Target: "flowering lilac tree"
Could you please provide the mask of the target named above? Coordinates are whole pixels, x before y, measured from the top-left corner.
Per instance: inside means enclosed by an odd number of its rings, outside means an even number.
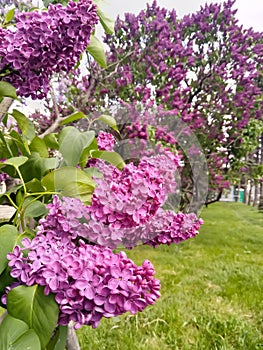
[[[173,113],[174,117],[169,119],[164,134],[170,131],[175,140],[175,122],[178,118],[189,125],[204,150],[209,168],[210,188],[217,191],[220,197],[223,188],[228,187],[230,182],[238,173],[243,164],[242,160],[250,150],[258,145],[254,142],[262,131],[262,92],[258,83],[261,76],[263,41],[262,33],[254,32],[252,28],[244,29],[236,19],[233,0],[229,0],[222,4],[207,4],[194,14],[188,15],[179,20],[175,10],[170,11],[159,7],[155,1],[137,15],[129,13],[122,19],[118,18],[115,27],[115,35],[106,36],[108,67],[102,68],[92,61],[89,67],[90,74],[79,81],[76,74],[68,84],[68,95],[70,102],[87,111],[98,106],[98,102],[104,108],[108,108],[124,101],[131,104],[138,101],[146,105],[153,104]],[[185,179],[189,179],[190,169],[186,165],[183,170],[187,172]],[[139,125],[144,129],[143,116]],[[259,128],[253,128],[254,123],[258,123]],[[247,127],[251,130],[247,139]],[[189,186],[189,181],[185,181],[185,187]],[[159,112],[156,118],[158,126]],[[129,123],[135,123],[131,117]]]
[[[202,221],[196,215],[167,210],[166,203],[170,193],[175,193],[177,186],[175,174],[180,165],[181,155],[166,145],[157,145],[156,152],[149,152],[137,161],[126,161],[114,150],[117,142],[111,133],[91,130],[97,121],[105,122],[116,134],[120,134],[114,118],[107,115],[100,115],[90,121],[81,111],[61,119],[57,107],[56,116],[60,131],[56,133],[47,130],[39,136],[33,122],[18,110],[2,111],[0,129],[0,182],[13,179],[11,187],[0,195],[0,203],[15,208],[10,216],[0,223],[0,288],[1,306],[7,310],[0,324],[0,349],[64,349],[69,325],[73,322],[75,330],[85,324],[96,328],[103,317],[109,318],[128,312],[134,314],[153,304],[160,296],[160,281],[154,277],[155,271],[150,261],[146,260],[139,266],[129,259],[124,252],[114,253],[113,249],[120,246],[132,248],[142,243],[155,247],[161,244],[177,243],[197,235]],[[45,11],[36,10],[21,13],[7,12],[3,26],[0,30],[0,70],[1,74],[0,89],[1,108],[6,98],[15,99],[19,96],[41,98],[51,92],[50,79],[54,73],[69,72],[79,60],[82,53],[87,48],[99,64],[104,64],[104,56],[92,34],[95,25],[100,20],[106,32],[110,32],[110,23],[100,9],[89,0],[59,4],[50,4]],[[79,119],[87,119],[88,129],[81,131],[67,124]]]

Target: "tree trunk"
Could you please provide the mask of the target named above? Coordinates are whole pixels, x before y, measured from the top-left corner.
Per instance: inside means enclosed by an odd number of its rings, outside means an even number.
[[[6,113],[7,113],[13,102],[13,99],[9,97],[4,97],[1,103],[0,104],[0,122],[1,122]]]
[[[254,195],[253,206],[257,206],[258,202],[258,200],[259,186],[258,182],[255,182],[254,187]]]
[[[68,350],[81,350],[79,344],[77,336],[75,331],[73,327],[73,323],[70,323],[68,326],[68,334],[66,348]]]
[[[260,198],[258,208],[259,212],[262,212],[263,214],[263,196],[260,196]]]
[[[221,189],[218,193],[215,199],[209,201],[208,199],[205,203],[205,206],[208,207],[208,205],[209,205],[216,202],[220,201],[220,200],[222,196],[223,190]]]
[[[251,178],[249,182],[250,185],[248,194],[248,198],[247,203],[250,207],[251,204],[252,196],[253,183],[253,181]]]

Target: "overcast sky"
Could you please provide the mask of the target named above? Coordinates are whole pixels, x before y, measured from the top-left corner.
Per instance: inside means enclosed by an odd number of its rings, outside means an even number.
[[[258,31],[263,31],[263,0],[236,0],[234,8],[238,9],[237,16],[241,23],[247,28],[252,27]],[[138,13],[141,9],[145,8],[147,2],[152,3],[152,0],[149,1],[145,0],[105,0],[106,4],[104,6],[105,12],[114,19],[119,13],[122,17],[125,12]],[[204,5],[206,2],[210,3],[214,2],[221,3],[225,2],[221,0],[156,0],[159,5],[170,9],[175,8],[180,18],[185,14],[188,14],[194,12],[199,9],[200,5]]]

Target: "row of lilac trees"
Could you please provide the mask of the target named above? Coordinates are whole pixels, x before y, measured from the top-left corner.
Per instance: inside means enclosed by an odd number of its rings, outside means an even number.
[[[177,184],[182,155],[172,142],[158,142],[158,127],[153,124],[151,137],[146,142],[141,142],[142,131],[125,140],[116,121],[111,115],[103,114],[85,115],[86,111],[69,104],[68,109],[75,109],[73,114],[65,115],[65,111],[61,113],[52,84],[54,79],[63,73],[69,75],[87,50],[96,61],[105,67],[105,55],[98,40],[94,35],[95,26],[100,21],[107,35],[111,32],[112,23],[96,4],[89,0],[81,0],[58,4],[54,1],[45,1],[46,8],[41,10],[24,6],[24,11],[19,11],[14,7],[5,12],[0,29],[0,109],[0,170],[1,182],[9,186],[2,189],[0,211],[4,208],[14,208],[0,221],[0,288],[1,306],[7,310],[1,318],[0,331],[0,349],[63,350],[68,337],[67,349],[73,349],[67,331],[87,324],[95,329],[103,317],[110,318],[129,311],[133,314],[142,311],[149,305],[153,305],[160,296],[160,281],[155,278],[155,271],[150,261],[146,260],[139,267],[123,252],[115,253],[114,249],[121,246],[132,249],[140,243],[156,247],[162,244],[177,243],[197,235],[202,220],[192,213],[175,212],[167,200],[170,194],[180,197]],[[36,124],[16,108],[9,110],[10,101],[30,96],[34,99],[41,99],[51,95],[56,118],[50,128],[40,131],[41,122],[49,120],[45,116]],[[122,148],[135,151],[135,160],[129,152],[125,159],[115,150]],[[96,109],[92,96],[97,97],[95,90],[89,93],[90,104]],[[98,123],[104,123],[112,133],[101,130]],[[70,124],[77,120],[83,121],[80,128]],[[130,125],[130,133],[134,133],[134,125]]]
[[[209,168],[209,185],[210,191],[206,203],[220,199],[223,189],[232,184],[238,187],[240,183],[245,187],[244,178],[251,178],[256,186],[256,195],[263,190],[258,187],[262,181],[263,175],[260,157],[253,164],[253,172],[249,161],[258,148],[260,136],[263,130],[262,117],[263,106],[261,81],[262,77],[263,35],[251,29],[245,29],[237,21],[233,0],[229,0],[222,4],[207,4],[194,14],[178,19],[175,9],[171,11],[159,7],[155,1],[137,15],[127,13],[124,19],[117,18],[114,35],[107,35],[104,41],[107,46],[107,67],[103,67],[91,60],[87,61],[88,70],[86,75],[79,80],[80,73],[79,69],[72,72],[71,76],[58,86],[61,96],[60,107],[62,114],[69,110],[80,109],[90,115],[100,106],[102,111],[113,111],[119,106],[116,118],[121,125],[124,135],[131,132],[132,127],[137,135],[142,134],[141,138],[151,138],[152,133],[156,133],[160,142],[182,146],[183,142],[179,140],[178,119],[188,125],[202,147]],[[183,209],[187,206],[195,192],[191,167],[187,161],[188,155],[182,150],[185,157],[185,165],[181,174],[184,196],[181,205]],[[139,108],[139,112],[122,112],[135,105]],[[144,115],[153,109],[155,117]]]

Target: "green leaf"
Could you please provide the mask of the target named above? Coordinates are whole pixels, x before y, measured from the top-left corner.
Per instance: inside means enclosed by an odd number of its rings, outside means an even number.
[[[28,146],[28,142],[22,135],[17,132],[18,131],[12,130],[9,135],[10,135],[12,139],[20,151],[19,153],[25,156],[27,156],[31,154],[30,150]]]
[[[19,127],[22,132],[23,135],[27,140],[31,141],[35,136],[35,131],[33,122],[28,119],[24,114],[15,109],[14,109],[11,115],[13,116],[13,117],[17,122]]]
[[[13,157],[18,155],[18,150],[16,145],[15,142],[6,135],[4,136],[1,131],[0,133],[1,149],[6,155],[4,158],[8,158]]]
[[[42,186],[41,181],[35,178],[32,179],[32,180],[26,183],[26,187],[28,192],[30,193],[39,192],[44,192],[45,190],[46,189]]]
[[[0,227],[0,274],[5,270],[8,265],[8,261],[6,257],[7,254],[12,251],[16,243],[19,234],[15,226],[9,225],[4,225]]]
[[[54,336],[50,341],[47,346],[47,350],[64,350],[66,345],[67,338],[68,332],[68,327],[66,326],[59,326],[56,331],[55,335]]]
[[[87,48],[88,53],[93,57],[98,64],[104,68],[108,67],[107,66],[107,63],[105,51],[103,46],[99,39],[94,35],[91,35],[90,40],[90,42]]]
[[[94,139],[90,145],[84,149],[80,157],[79,164],[83,170],[87,164],[88,159],[91,157],[90,154],[91,151],[94,150],[98,150],[98,147],[96,138],[94,138]]]
[[[7,315],[4,319],[0,327],[0,349],[3,350],[41,350],[40,340],[34,330],[30,329],[26,323],[20,320],[9,315]]]
[[[16,89],[9,83],[4,81],[0,81],[0,97],[9,97],[15,99],[17,98],[16,91]]]
[[[20,205],[24,199],[24,190],[22,187],[22,189],[16,192],[16,197],[15,202],[17,206],[21,206]]]
[[[4,225],[0,227],[0,275],[6,269],[8,265],[8,261],[6,257],[7,253],[12,252],[15,246],[17,245],[21,245],[23,243],[21,243],[24,238],[28,237],[32,240],[32,234],[28,232],[22,233],[20,235],[15,226],[11,225]]]
[[[12,21],[12,20],[14,17],[15,12],[15,8],[10,9],[7,13],[6,12],[4,23],[7,24]]]
[[[100,22],[106,34],[113,34],[114,32],[114,27],[115,21],[107,16],[99,7],[97,10],[97,13],[99,17]]]
[[[46,8],[47,8],[50,3],[54,3],[53,2],[52,0],[43,0],[43,3]]]
[[[2,132],[0,132],[0,146],[1,158],[9,158],[14,156],[14,155],[11,148],[10,147],[7,138],[6,140],[6,135],[5,138]],[[13,144],[13,141],[12,142]]]
[[[45,204],[39,201],[35,201],[28,205],[25,211],[25,217],[38,217],[44,215],[48,213],[48,211]]]
[[[92,177],[99,178],[97,179],[102,179],[103,177],[103,173],[100,172],[97,168],[93,167],[89,168],[84,169],[84,171]]]
[[[43,158],[37,153],[31,153],[33,154],[29,157],[27,162],[20,169],[23,176],[24,181],[27,182],[33,179],[34,178],[41,180],[42,178],[46,173],[48,171],[57,167],[58,165],[58,159],[56,158]]]
[[[60,193],[63,197],[64,196],[72,197],[81,199],[83,203],[87,205],[90,204],[91,196],[93,192],[95,187],[95,183],[90,176],[83,171],[77,168],[69,166],[67,166],[55,170],[51,172],[44,177],[42,181],[42,185],[45,186],[48,191]]]
[[[49,133],[51,134],[47,134],[44,138],[44,140],[46,144],[46,146],[52,149],[56,149],[57,150],[59,149],[59,145],[55,134],[53,133]]]
[[[74,113],[63,119],[61,123],[60,124],[60,125],[64,125],[72,122],[77,120],[85,118],[85,114],[84,113],[79,111],[79,112]]]
[[[97,158],[102,159],[113,165],[121,170],[124,168],[125,164],[124,160],[122,158],[119,154],[115,152],[103,151],[90,151],[92,158]]]
[[[55,302],[54,295],[51,294],[47,296],[44,295],[44,288],[36,285],[30,287],[26,286],[18,286],[10,291],[7,296],[7,306],[8,314],[25,322],[29,328],[33,329],[39,338],[41,344],[41,348],[45,349],[49,341],[53,331],[56,326],[58,319],[59,309],[57,303]]]
[[[19,156],[21,157],[15,157],[7,159],[4,163],[4,164],[12,166],[17,169],[22,165],[27,162],[28,158],[23,156]]]
[[[109,115],[102,115],[97,119],[103,122],[109,126],[113,129],[118,132],[118,127],[117,127],[115,118]]]
[[[41,138],[37,136],[33,138],[29,146],[30,150],[33,152],[38,152],[41,157],[48,158],[49,156],[49,155],[45,140],[41,139]]]
[[[76,166],[79,162],[80,157],[83,150],[91,144],[95,137],[94,131],[81,132],[74,127],[70,126],[64,128],[60,134],[59,141],[59,145],[60,145],[59,149],[63,157],[65,164],[71,166]]]

